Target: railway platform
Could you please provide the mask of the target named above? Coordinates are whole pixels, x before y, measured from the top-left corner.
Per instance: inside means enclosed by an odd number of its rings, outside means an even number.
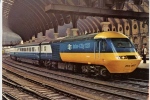
[[[142,60],[141,62],[138,67],[138,68],[143,69],[149,69],[149,60],[147,60],[146,63],[142,63],[144,62]]]

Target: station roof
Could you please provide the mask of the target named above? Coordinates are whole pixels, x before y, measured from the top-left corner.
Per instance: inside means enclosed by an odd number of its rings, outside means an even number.
[[[54,38],[53,34],[55,31],[59,31],[58,32],[60,37],[66,36],[66,30],[68,27],[71,28],[73,27],[72,22],[73,17],[71,15],[76,9],[71,8],[72,12],[68,12],[68,7],[67,10],[62,8],[63,11],[60,11],[61,7],[65,5],[67,7],[71,6],[72,7],[81,7],[85,8],[86,7],[94,9],[100,9],[100,2],[103,3],[102,0],[4,0],[2,1],[3,5],[2,6],[3,12],[2,17],[3,15],[3,26],[4,26],[8,27],[11,31],[17,34],[21,37],[23,41],[26,41],[32,38],[32,36],[36,35],[41,32],[44,33],[42,34],[48,33],[50,38]],[[80,14],[83,12],[75,12],[79,15],[77,23],[77,28],[79,29],[79,33],[82,34],[86,32],[90,33],[95,32],[101,31],[101,26],[100,22],[102,22],[106,16],[111,23],[112,24],[114,24],[123,22],[130,18],[129,17],[128,15],[126,18],[113,18],[113,16],[107,16],[87,14]],[[105,4],[107,9],[108,7],[110,11],[116,11],[120,12],[124,11],[131,16],[131,13],[138,12],[143,13],[144,16],[138,16],[145,19],[145,16],[147,19],[147,15],[149,12],[149,0],[119,0],[120,2],[119,3],[123,6],[119,6],[119,11],[117,9],[118,6],[114,6],[118,4],[118,3],[113,3],[113,2],[106,4]],[[137,2],[134,1],[143,1],[143,2],[136,4]],[[50,8],[49,6],[55,6],[55,9]],[[55,26],[59,26],[59,29],[57,30]],[[60,12],[55,12],[58,8]],[[116,0],[110,0],[113,1],[118,1]],[[116,13],[111,13],[112,15]],[[52,10],[56,10],[53,12],[52,11]],[[125,3],[121,3],[120,3],[121,2],[123,2]]]

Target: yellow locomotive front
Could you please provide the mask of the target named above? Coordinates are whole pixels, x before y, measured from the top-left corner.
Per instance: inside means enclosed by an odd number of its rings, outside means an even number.
[[[102,33],[97,35],[96,34],[95,39],[100,42],[98,42],[98,51],[100,52],[96,52],[95,57],[96,58],[100,58],[95,60],[95,64],[100,65],[101,65],[105,66],[107,70],[111,73],[130,73],[134,71],[138,66],[141,61],[141,57],[139,55],[136,51],[133,44],[132,43],[126,36],[120,33],[114,32],[104,32]]]
[[[103,32],[96,34],[90,35],[85,37],[73,39],[67,41],[61,42],[60,49],[60,56],[63,62],[67,62],[68,63],[73,65],[71,66],[76,66],[80,71],[78,72],[81,72],[94,75],[99,75],[103,77],[103,78],[107,78],[113,74],[114,73],[121,74],[126,73],[130,73],[134,71],[137,67],[139,64],[141,60],[141,58],[137,52],[136,51],[133,44],[132,43],[128,38],[128,37],[121,33],[108,31],[109,32]]]

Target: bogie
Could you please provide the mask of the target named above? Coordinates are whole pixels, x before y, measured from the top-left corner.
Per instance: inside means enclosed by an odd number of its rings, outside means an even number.
[[[43,62],[44,66],[48,69],[51,69],[52,64],[50,60],[44,60]]]

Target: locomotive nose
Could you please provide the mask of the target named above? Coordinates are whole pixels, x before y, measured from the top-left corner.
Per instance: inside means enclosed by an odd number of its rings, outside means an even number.
[[[107,68],[108,68],[109,72],[112,73],[130,73],[134,71],[138,66],[141,60],[113,60],[115,61],[110,61]]]

